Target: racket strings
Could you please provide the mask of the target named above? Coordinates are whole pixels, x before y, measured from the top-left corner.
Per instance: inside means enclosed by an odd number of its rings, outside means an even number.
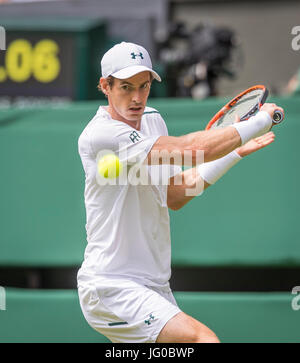
[[[219,120],[212,125],[212,128],[219,128],[228,126],[236,122],[236,115],[242,120],[254,114],[258,111],[261,100],[264,94],[264,90],[260,89],[256,89],[258,90],[253,90],[245,94],[241,97],[239,99],[232,107],[227,110],[223,116],[221,116]]]

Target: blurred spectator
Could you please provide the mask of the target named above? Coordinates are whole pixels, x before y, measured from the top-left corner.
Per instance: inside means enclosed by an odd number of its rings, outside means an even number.
[[[228,77],[232,79],[236,77],[243,64],[242,59],[242,53],[239,38],[231,28],[216,26],[210,23],[201,23],[189,29],[188,24],[181,22],[175,22],[169,24],[169,35],[168,39],[160,44],[159,59],[166,69],[170,97],[191,97],[195,99],[202,99],[219,94],[218,87],[219,80],[224,77]]]

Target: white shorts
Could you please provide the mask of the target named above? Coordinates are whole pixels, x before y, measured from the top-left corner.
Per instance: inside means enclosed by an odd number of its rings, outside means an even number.
[[[105,336],[114,343],[154,343],[165,324],[175,315],[181,311],[177,304],[170,288],[160,288],[145,286],[132,281],[120,279],[105,279],[105,281],[83,284],[79,284],[78,291],[81,308],[85,318],[91,327]]]

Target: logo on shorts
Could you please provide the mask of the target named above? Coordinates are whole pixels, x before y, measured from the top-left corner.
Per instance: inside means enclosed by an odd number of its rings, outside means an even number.
[[[141,140],[141,136],[135,131],[133,131],[129,136],[130,139],[134,144],[137,140],[138,142],[140,138]]]
[[[151,323],[151,321],[153,321],[155,317],[151,314],[149,315],[149,319],[144,321],[146,323],[144,324],[150,325]]]

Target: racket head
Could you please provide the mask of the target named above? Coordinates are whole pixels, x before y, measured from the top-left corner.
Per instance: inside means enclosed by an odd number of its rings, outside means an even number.
[[[263,85],[256,85],[249,88],[242,92],[226,104],[210,121],[207,125],[205,129],[215,129],[225,127],[231,125],[235,122],[237,116],[239,116],[241,121],[246,120],[255,114],[265,102],[268,96],[268,92],[267,88]]]

